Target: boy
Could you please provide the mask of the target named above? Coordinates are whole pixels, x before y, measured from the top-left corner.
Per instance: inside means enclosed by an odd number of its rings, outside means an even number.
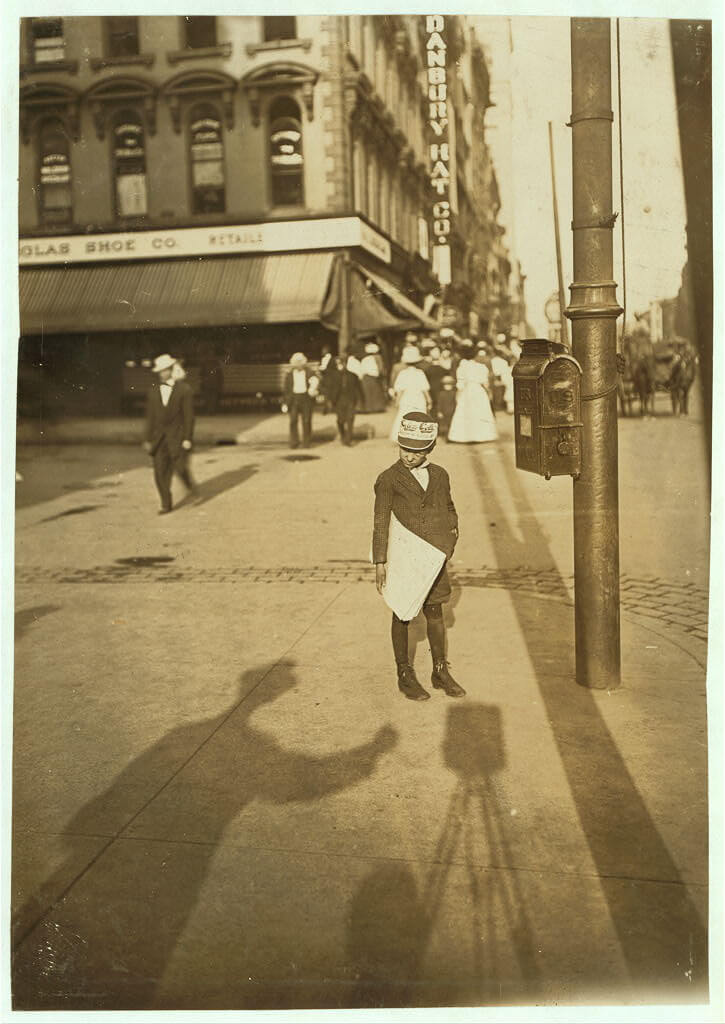
[[[392,512],[403,526],[446,555],[446,560],[423,604],[433,663],[432,685],[452,697],[463,697],[466,691],[451,677],[445,655],[446,633],[441,604],[449,599],[451,591],[446,565],[453,552],[458,536],[458,518],[451,494],[448,474],[443,468],[428,462],[428,457],[435,446],[438,427],[435,419],[424,412],[410,412],[403,416],[398,437],[399,459],[376,479],[373,542],[373,558],[376,568],[376,586],[380,594],[385,586],[388,540]],[[429,699],[430,695],[420,684],[408,659],[408,623],[393,613],[391,634],[400,690],[408,699],[420,701]]]

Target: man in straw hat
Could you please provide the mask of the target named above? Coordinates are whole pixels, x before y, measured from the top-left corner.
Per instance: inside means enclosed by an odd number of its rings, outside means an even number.
[[[188,460],[191,449],[194,423],[193,392],[183,375],[176,374],[177,360],[166,352],[155,359],[152,370],[157,376],[157,381],[149,391],[147,402],[146,435],[144,447],[153,458],[155,480],[161,503],[160,515],[172,511],[171,483],[174,472],[180,477],[188,491],[192,492],[196,489],[189,470]]]
[[[312,428],[312,416],[316,396],[319,390],[319,377],[311,371],[307,364],[305,353],[297,352],[290,357],[290,368],[286,375],[283,389],[284,399],[284,406],[288,412],[290,429],[289,446],[294,449],[299,446],[299,421],[302,421],[302,447],[310,448]]]
[[[432,685],[452,697],[463,697],[465,692],[450,674],[446,657],[446,632],[442,606],[450,597],[451,589],[446,566],[458,540],[458,518],[451,494],[448,473],[441,467],[429,462],[429,456],[435,446],[438,428],[436,420],[425,412],[413,411],[403,416],[398,437],[399,458],[376,479],[372,555],[376,568],[377,591],[385,597],[389,551],[389,539],[394,536],[391,524],[408,536],[413,535],[430,546],[442,565],[426,595],[421,597],[433,663]],[[409,699],[419,701],[428,699],[430,695],[420,684],[409,661],[408,644],[408,619],[402,619],[393,611],[391,634],[400,692]],[[404,565],[401,574],[407,575]]]

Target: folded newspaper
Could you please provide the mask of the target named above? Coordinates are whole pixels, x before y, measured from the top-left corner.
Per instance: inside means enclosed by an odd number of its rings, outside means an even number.
[[[386,581],[381,593],[389,608],[403,621],[410,621],[419,613],[428,594],[445,561],[445,553],[404,527],[391,512],[387,558]]]

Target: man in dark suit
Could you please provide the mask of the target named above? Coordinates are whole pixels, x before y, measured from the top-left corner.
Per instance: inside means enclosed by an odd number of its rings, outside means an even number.
[[[290,369],[286,375],[283,389],[284,403],[289,414],[290,434],[289,444],[292,449],[299,447],[299,421],[302,421],[302,447],[310,448],[312,428],[312,415],[316,396],[319,390],[319,377],[307,366],[307,359],[304,353],[297,352],[290,358]]]
[[[173,375],[177,361],[168,353],[157,357],[152,368],[154,373],[158,375],[158,382],[150,389],[147,402],[146,439],[143,446],[153,456],[155,481],[161,500],[160,515],[172,511],[171,483],[173,472],[177,473],[188,490],[193,492],[195,488],[188,466],[188,454],[191,449],[194,422],[193,395],[190,385],[184,378]]]
[[[353,368],[358,361],[356,357],[346,358],[343,367],[339,370],[333,402],[336,415],[339,437],[344,446],[352,446],[355,415],[358,408],[364,405],[364,393],[360,378]]]

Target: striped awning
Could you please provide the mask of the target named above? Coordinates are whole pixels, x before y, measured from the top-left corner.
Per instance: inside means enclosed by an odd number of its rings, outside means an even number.
[[[319,320],[330,282],[334,256],[331,252],[315,252],[149,261],[108,265],[104,264],[21,269],[19,274],[20,322],[22,335],[94,332],[219,325],[304,322]]]
[[[371,291],[386,295],[400,312],[409,316],[420,326],[430,329],[436,330],[439,326],[437,321],[426,313],[397,287],[386,279],[366,269],[364,273],[370,282]]]

